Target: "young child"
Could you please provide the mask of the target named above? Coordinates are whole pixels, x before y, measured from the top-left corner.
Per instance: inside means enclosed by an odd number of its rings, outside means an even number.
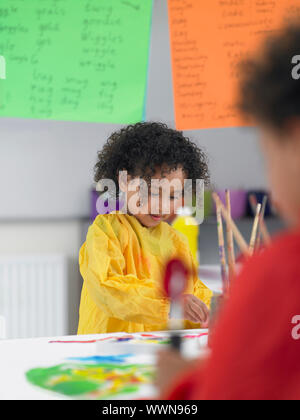
[[[137,123],[112,134],[98,156],[95,177],[97,183],[104,179],[113,181],[117,191],[117,197],[126,195],[128,203],[133,201],[139,192],[136,212],[128,210],[98,215],[88,231],[86,241],[81,248],[79,258],[80,270],[84,280],[81,297],[78,334],[118,332],[140,332],[166,329],[169,317],[170,303],[163,295],[162,281],[166,262],[171,258],[180,258],[190,271],[188,286],[183,297],[185,324],[185,328],[198,328],[208,320],[208,309],[212,292],[197,278],[197,271],[186,239],[165,222],[183,202],[182,195],[185,179],[199,179],[208,180],[208,169],[205,156],[201,150],[181,133],[159,123]],[[144,180],[149,189],[145,192],[140,189],[133,190],[130,182]],[[173,185],[168,192],[168,197],[162,194],[163,183],[158,186],[154,181],[168,181]],[[169,204],[170,212],[165,213],[164,200]],[[122,171],[127,171],[127,179],[119,175]]]
[[[212,350],[209,359],[186,363],[177,353],[167,352],[161,354],[158,363],[158,382],[162,398],[177,399],[300,399],[300,365],[299,361],[300,341],[300,193],[299,185],[300,177],[300,79],[291,76],[294,65],[293,57],[300,53],[300,26],[290,26],[281,30],[265,44],[262,53],[242,67],[241,102],[240,106],[243,112],[252,117],[260,129],[261,143],[265,158],[272,193],[282,216],[288,222],[290,231],[275,239],[271,247],[247,261],[241,274],[235,281],[230,298],[222,313],[213,335],[211,344]]]

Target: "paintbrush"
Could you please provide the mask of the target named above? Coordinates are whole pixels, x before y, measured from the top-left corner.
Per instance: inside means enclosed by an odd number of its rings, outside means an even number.
[[[247,243],[240,232],[236,225],[233,221],[231,217],[221,201],[217,193],[212,193],[212,196],[216,204],[216,206],[219,204],[223,216],[226,222],[231,228],[235,239],[244,256],[249,257],[250,255],[249,248]]]
[[[249,249],[250,254],[253,255],[255,247],[257,232],[260,214],[261,209],[261,205],[259,202],[256,207],[256,214],[254,220],[251,236],[250,240]]]
[[[270,245],[271,241],[271,237],[266,226],[266,224],[264,220],[265,209],[268,198],[266,194],[263,199],[262,205],[262,209],[261,214],[259,220],[259,230],[265,246],[266,246]],[[257,200],[255,196],[256,195],[251,194],[249,198],[250,205],[254,216],[256,212]]]
[[[223,226],[222,219],[220,204],[216,203],[217,226],[218,235],[219,251],[219,253],[221,270],[222,286],[223,290],[223,294],[226,294],[227,290],[227,275],[226,262],[226,258],[224,240]]]
[[[259,232],[256,243],[255,248],[257,250],[259,250],[262,236],[262,230],[260,226],[263,224],[265,224],[264,222],[264,218],[268,197],[267,195],[264,195],[262,203],[262,206],[260,214],[259,227]]]
[[[234,247],[233,234],[232,229],[229,224],[226,225],[227,241],[228,258],[229,274],[229,279],[232,279],[235,275],[235,270],[236,272],[235,265],[235,258]],[[231,208],[230,191],[226,189],[226,207],[228,212],[231,218]]]

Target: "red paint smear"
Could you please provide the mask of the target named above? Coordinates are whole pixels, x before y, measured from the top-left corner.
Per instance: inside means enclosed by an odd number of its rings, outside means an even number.
[[[76,340],[72,341],[70,340],[66,341],[60,340],[53,340],[48,342],[51,343],[93,343],[107,340],[111,339],[128,338],[134,338],[134,337],[129,335],[125,335],[125,336],[118,337],[114,336],[111,336],[99,339],[87,340]]]
[[[47,343],[93,343],[97,341],[99,340],[80,341],[66,341],[56,340],[58,341],[52,340],[54,341],[50,341]]]
[[[208,332],[204,333],[203,333],[195,335],[186,335],[182,338],[198,338],[203,336],[207,336],[208,334]]]
[[[143,337],[158,338],[163,338],[165,337],[157,336],[159,335],[147,334],[139,334]]]

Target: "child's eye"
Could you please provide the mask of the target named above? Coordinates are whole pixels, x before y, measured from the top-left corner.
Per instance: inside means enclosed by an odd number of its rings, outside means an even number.
[[[172,196],[171,195],[170,200],[175,200],[179,199],[179,196]],[[153,197],[157,197],[161,194],[157,193],[151,193],[151,196]]]

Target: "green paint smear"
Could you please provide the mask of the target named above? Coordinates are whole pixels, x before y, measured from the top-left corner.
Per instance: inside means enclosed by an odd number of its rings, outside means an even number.
[[[172,342],[168,339],[162,341],[160,341],[159,344],[169,344]]]
[[[121,392],[118,394],[124,394],[128,393],[137,392],[139,388],[137,385],[127,385],[129,386],[125,386]]]
[[[52,388],[54,392],[55,391],[69,396],[78,395],[97,390],[98,388],[98,384],[90,381],[85,380],[79,381],[71,380],[73,381],[68,382],[64,382],[56,385]]]
[[[120,364],[105,363],[97,364],[86,364],[67,363],[45,368],[38,368],[32,369],[26,372],[26,377],[29,382],[39,387],[63,394],[72,397],[81,397],[91,399],[98,399],[107,398],[121,394],[137,392],[143,383],[151,383],[154,376],[154,369],[151,365]],[[121,381],[115,389],[114,380]],[[130,380],[141,380],[142,382],[135,382],[131,383]]]

